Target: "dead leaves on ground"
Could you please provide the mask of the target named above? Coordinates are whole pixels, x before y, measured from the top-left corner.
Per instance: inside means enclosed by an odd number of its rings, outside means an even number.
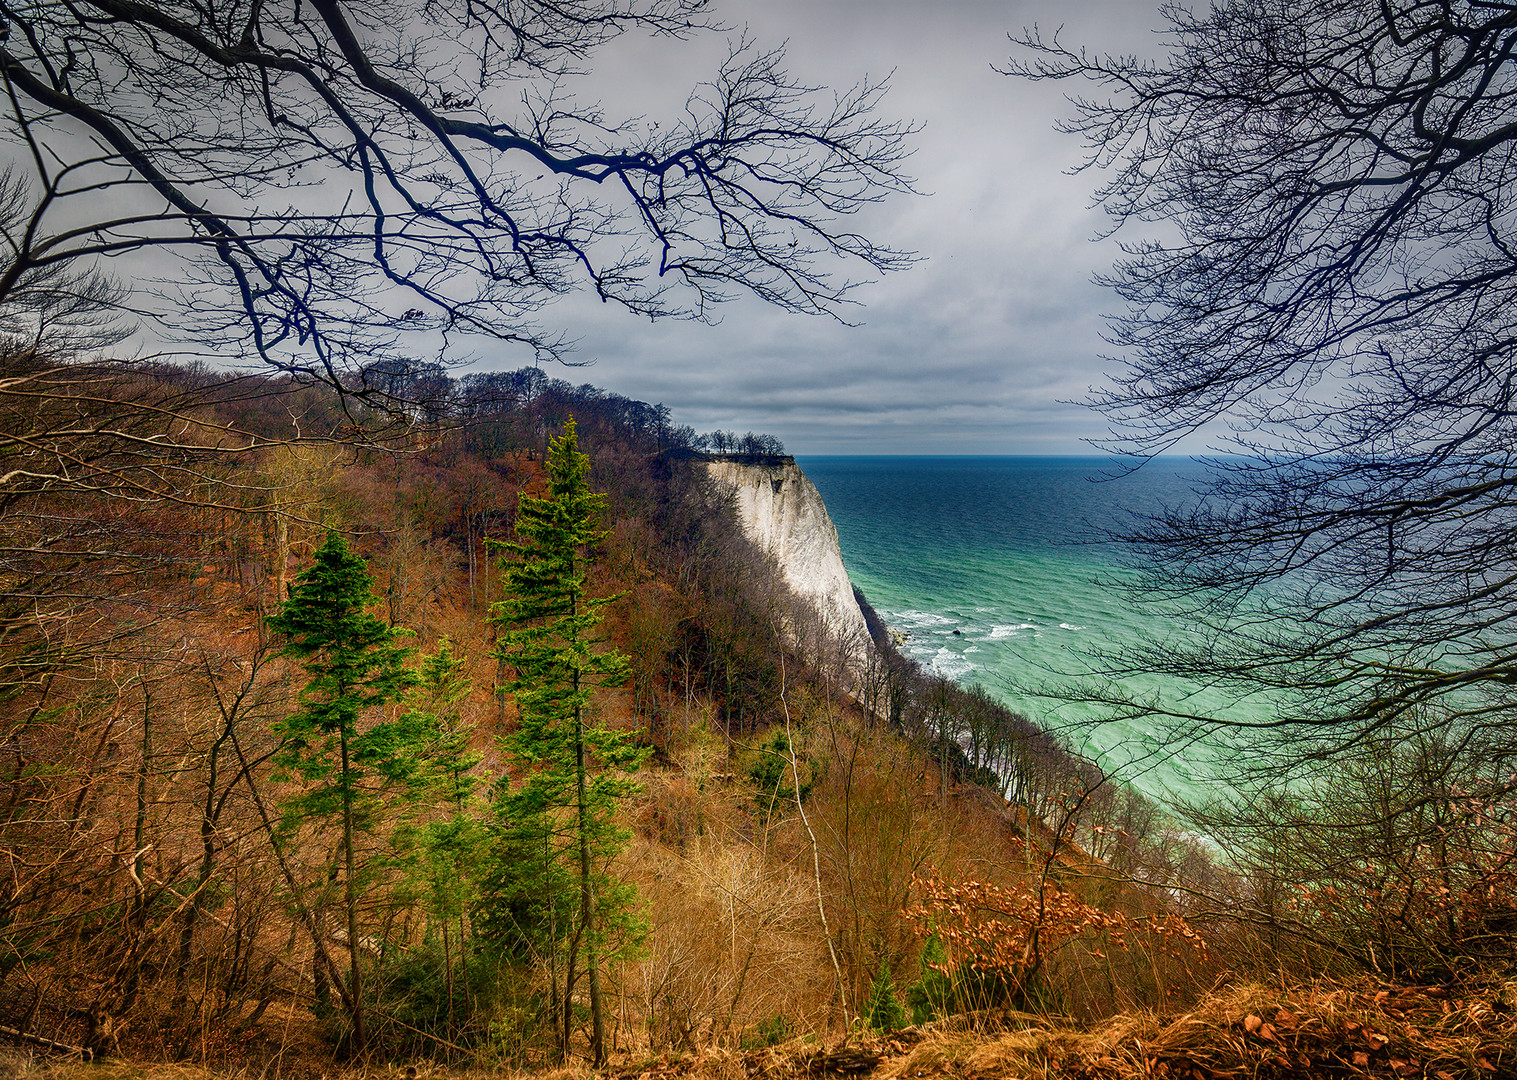
[[[1354,1078],[1397,1080],[1511,1080],[1517,1076],[1517,1015],[1504,1003],[1517,994],[1517,983],[1462,993],[1435,988],[1329,984],[1285,992],[1252,986],[1219,992],[1186,1015],[1166,1020],[1149,1015],[1119,1016],[1100,1028],[1082,1031],[1023,1016],[997,1030],[965,1030],[948,1024],[861,1040],[828,1050],[797,1044],[686,1061],[683,1066],[624,1076],[621,1080],[800,1080],[804,1077],[870,1076],[873,1080],[1008,1080],[1332,1080]]]
[[[1237,1080],[1272,1077],[1308,1079],[1346,1077],[1423,1078],[1427,1080],[1489,1080],[1517,1076],[1517,1027],[1497,1006],[1506,992],[1496,988],[1457,997],[1438,987],[1364,988],[1312,987],[1288,996],[1252,988],[1234,992],[1223,1009],[1215,1002],[1163,1030],[1150,1042],[1141,1072],[1087,1069],[1084,1076],[1109,1080],[1142,1075],[1183,1080]],[[1176,1038],[1182,1028],[1190,1028],[1185,1037]]]

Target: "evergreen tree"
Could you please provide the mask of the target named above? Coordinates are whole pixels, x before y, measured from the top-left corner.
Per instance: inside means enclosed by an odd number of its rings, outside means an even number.
[[[906,1025],[906,1012],[896,995],[888,963],[882,965],[871,983],[864,1012],[866,1022],[872,1030],[886,1033],[898,1030]]]
[[[441,949],[442,994],[427,1016],[412,1012],[411,1024],[440,1024],[450,1040],[457,1037],[457,1018],[472,1018],[473,1002],[470,983],[468,913],[475,906],[486,835],[476,807],[478,781],[473,772],[481,757],[470,748],[474,727],[462,718],[461,705],[472,687],[465,670],[466,658],[456,651],[448,636],[440,639],[435,653],[422,657],[410,703],[422,725],[434,732],[423,766],[428,805],[447,811],[398,828],[394,841],[398,861],[405,874],[406,899],[418,904],[427,916],[427,946]],[[426,950],[417,950],[412,959],[428,955]]]
[[[947,954],[938,931],[933,931],[924,943],[920,961],[919,979],[907,986],[906,997],[912,1025],[920,1025],[953,1012],[955,998],[953,980],[940,969],[947,963]]]
[[[366,610],[376,599],[367,565],[336,533],[330,533],[311,566],[299,575],[281,612],[267,620],[270,627],[288,638],[280,653],[299,658],[311,679],[301,691],[299,710],[274,726],[283,743],[274,761],[287,775],[304,781],[304,790],[283,805],[285,825],[289,832],[305,823],[338,821],[342,838],[327,880],[341,879],[349,956],[349,982],[342,996],[351,1020],[351,1049],[361,1053],[367,1045],[358,923],[359,861],[355,852],[355,836],[373,826],[376,797],[366,780],[412,782],[421,770],[422,752],[433,733],[422,714],[409,713],[394,722],[359,726],[368,712],[401,697],[415,678],[403,665],[409,650],[397,643],[403,634]]]
[[[550,1001],[560,1053],[566,1055],[573,1026],[573,992],[581,970],[588,981],[592,1056],[598,1067],[606,1058],[600,967],[609,943],[626,935],[631,916],[632,891],[610,880],[605,868],[627,837],[612,821],[617,802],[636,790],[626,776],[646,756],[629,733],[600,727],[590,716],[591,689],[621,685],[629,675],[627,659],[594,636],[604,608],[616,597],[590,597],[585,592],[591,552],[605,534],[599,527],[606,499],[588,488],[589,457],[579,451],[573,419],[552,443],[546,463],[549,485],[547,497],[521,496],[516,528],[521,543],[504,545],[504,600],[496,604],[491,617],[498,630],[497,653],[516,673],[504,688],[514,695],[519,711],[518,729],[504,739],[505,748],[522,771],[516,787],[503,785],[498,798],[498,860],[481,918],[509,944],[547,960],[553,991]]]

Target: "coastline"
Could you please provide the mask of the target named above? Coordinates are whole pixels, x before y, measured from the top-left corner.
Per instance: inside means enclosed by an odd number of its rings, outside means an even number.
[[[1095,711],[1038,691],[1093,673],[1093,655],[1145,638],[1164,639],[1184,630],[1161,612],[1129,603],[1121,589],[1134,576],[1109,541],[1109,532],[1133,513],[1189,494],[1204,467],[1187,459],[1119,480],[1091,481],[1110,459],[1083,457],[801,456],[797,460],[821,493],[832,517],[849,577],[887,629],[905,637],[900,650],[931,673],[988,691],[996,700],[1070,742],[1070,748],[1159,799],[1202,796],[1211,777],[1194,762],[1170,756],[1147,731],[1125,722],[1094,724],[1103,718]],[[1169,689],[1158,677],[1133,684],[1140,692],[1159,693]]]

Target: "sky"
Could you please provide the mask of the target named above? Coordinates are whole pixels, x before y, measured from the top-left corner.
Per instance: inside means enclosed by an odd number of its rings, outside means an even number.
[[[695,84],[715,74],[731,37],[745,33],[763,48],[786,44],[791,73],[802,82],[844,91],[863,80],[891,77],[881,115],[920,126],[906,169],[920,192],[867,206],[847,223],[880,244],[917,253],[917,265],[863,286],[842,322],[788,313],[749,297],[721,306],[715,325],[675,320],[649,322],[581,291],[548,306],[534,320],[547,337],[564,333],[576,343],[574,368],[546,365],[549,374],[669,407],[676,424],[774,434],[795,454],[956,453],[1070,454],[1092,452],[1087,441],[1107,433],[1103,417],[1080,404],[1116,365],[1105,357],[1102,314],[1118,301],[1091,281],[1120,254],[1105,215],[1090,204],[1099,176],[1071,171],[1086,153],[1079,140],[1054,129],[1071,108],[1064,95],[1087,87],[1022,81],[998,73],[1014,50],[1008,36],[1033,26],[1097,53],[1153,53],[1161,20],[1157,0],[711,0],[713,16],[730,30],[681,43],[629,33],[593,55],[589,79],[576,93],[605,101],[608,116],[675,116]],[[526,350],[472,344],[476,370],[511,370],[533,360]],[[119,272],[152,283],[164,251],[152,248]],[[147,329],[145,351],[160,347]]]
[[[549,373],[671,407],[676,423],[776,434],[792,453],[1084,453],[1105,430],[1103,418],[1078,403],[1110,368],[1100,317],[1117,299],[1091,282],[1118,254],[1114,239],[1094,240],[1110,223],[1090,202],[1098,177],[1069,172],[1083,157],[1079,140],[1054,129],[1076,87],[1024,82],[997,73],[1012,51],[1007,35],[1033,25],[1098,52],[1151,52],[1161,17],[1146,0],[937,0],[717,0],[717,16],[767,44],[788,43],[791,70],[803,80],[838,87],[891,73],[885,113],[921,124],[908,170],[922,194],[867,208],[857,220],[871,238],[919,253],[918,265],[863,288],[847,324],[777,311],[751,299],[726,304],[716,325],[640,320],[584,297],[558,304],[542,318],[568,330],[584,368]],[[652,114],[681,103],[697,66],[647,41],[630,41],[597,60],[596,77],[620,100],[641,95]]]

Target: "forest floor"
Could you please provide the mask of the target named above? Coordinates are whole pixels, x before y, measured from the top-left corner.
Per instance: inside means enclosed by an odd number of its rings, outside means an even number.
[[[1380,1077],[1434,1080],[1512,1080],[1517,1077],[1517,980],[1460,989],[1332,983],[1287,990],[1252,984],[1220,990],[1183,1015],[1128,1014],[1085,1028],[1023,1013],[960,1018],[824,1046],[798,1040],[755,1051],[713,1049],[697,1055],[617,1060],[599,1074],[604,1080],[802,1080],[852,1077],[861,1080],[1139,1080],[1252,1080]],[[428,1062],[355,1068],[306,1059],[270,1066],[215,1070],[192,1065],[113,1061],[98,1063],[48,1062],[0,1052],[0,1080],[248,1080],[276,1076],[366,1080],[468,1080],[506,1076],[524,1080],[585,1080],[593,1074],[585,1067],[523,1073],[508,1069],[454,1069]]]

